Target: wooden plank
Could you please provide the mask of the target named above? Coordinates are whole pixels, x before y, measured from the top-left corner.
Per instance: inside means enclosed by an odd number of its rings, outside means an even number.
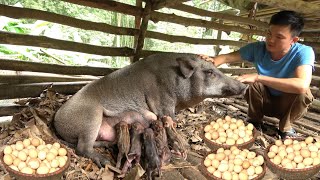
[[[252,30],[240,27],[241,26],[234,26],[224,25],[217,23],[216,23],[209,21],[198,19],[182,17],[172,14],[167,14],[154,11],[151,16],[150,19],[155,22],[161,21],[172,22],[170,23],[175,23],[187,26],[194,26],[210,28],[219,30],[228,31],[234,31],[245,34],[254,35],[265,35],[265,31],[257,30]],[[135,16],[141,16],[142,10],[134,6],[128,5],[113,1],[85,0],[63,0],[63,1],[85,6],[90,7],[98,8],[107,10],[119,12]],[[128,9],[132,9],[133,10],[128,10]],[[136,10],[137,12],[134,11]]]
[[[169,23],[174,23],[186,26],[190,26],[203,27],[211,29],[226,31],[233,31],[238,32],[243,34],[254,35],[259,35],[263,36],[267,33],[266,32],[262,30],[253,30],[245,28],[238,26],[233,26],[221,24],[215,22],[199,19],[190,18],[178,16],[174,14],[166,14],[158,12],[153,12],[150,19],[156,23],[160,21],[171,22]]]
[[[136,26],[136,28],[132,28],[120,27],[110,25],[103,23],[98,23],[89,21],[81,20],[71,17],[61,15],[49,12],[39,10],[24,8],[20,8],[3,5],[0,5],[0,15],[2,15],[13,18],[26,18],[42,20],[61,24],[83,29],[87,30],[91,30],[114,34],[118,35],[122,35],[139,36],[139,26]],[[145,35],[146,37],[156,39],[162,40],[170,42],[180,42],[192,44],[220,45],[228,45],[241,47],[247,44],[246,42],[226,40],[205,39],[199,38],[194,38],[183,36],[167,35],[167,34],[151,31],[147,31]],[[140,18],[138,18],[136,23],[140,24]]]
[[[50,73],[62,74],[75,75],[88,75],[103,76],[116,70],[118,69],[112,68],[101,68],[97,67],[77,66],[70,66],[51,64],[42,63],[30,62],[14,60],[2,59],[0,59],[0,69],[4,70],[25,71],[41,72]]]
[[[320,76],[320,64],[315,64],[314,66],[315,72],[314,70],[313,75],[318,76]]]
[[[11,116],[15,114],[16,113],[20,112],[23,108],[27,107],[28,106],[14,105],[16,104],[5,105],[1,104],[3,105],[0,105],[0,117],[3,116]]]
[[[86,30],[91,30],[103,32],[120,35],[132,35],[138,34],[139,30],[138,29],[121,27],[121,28],[104,23],[100,23],[89,21],[79,19],[54,13],[40,10],[25,8],[21,8],[4,5],[0,4],[0,15],[18,19],[23,18],[42,20],[57,23],[64,25],[70,26]]]
[[[9,85],[0,85],[0,100],[5,99],[22,98],[35,97],[39,97],[39,96],[43,91],[47,87],[51,85],[56,92],[63,94],[74,94],[78,91],[84,86],[90,82],[86,81],[81,81],[83,82],[71,82],[65,83],[61,82],[49,83],[39,83],[29,84]]]
[[[28,35],[3,32],[4,31],[0,32],[0,44],[26,45],[27,46],[40,47],[57,49],[77,52],[107,56],[132,56],[133,54],[133,49],[131,48],[125,47],[119,48],[121,47],[105,47],[101,46],[91,45],[75,42],[60,40],[46,37],[42,36],[36,36]]]
[[[7,84],[23,84],[32,83],[51,82],[65,82],[84,81],[91,81],[97,79],[99,79],[94,77],[90,78],[76,77],[56,76],[52,76],[48,75],[49,76],[29,75],[2,75],[1,73],[0,78],[0,83]]]
[[[183,4],[179,4],[181,5],[171,7],[171,8],[186,12],[197,15],[205,17],[211,17],[217,19],[224,20],[247,25],[251,25],[256,26],[260,28],[266,29],[269,27],[268,23],[243,17],[232,15],[224,13],[216,12],[209,11],[193,7],[188,5]]]
[[[109,0],[105,1],[106,0],[61,0],[70,3],[81,5],[83,6],[97,8],[106,10],[116,12],[122,13],[134,16],[141,16],[143,11],[142,8],[140,8],[130,5]]]

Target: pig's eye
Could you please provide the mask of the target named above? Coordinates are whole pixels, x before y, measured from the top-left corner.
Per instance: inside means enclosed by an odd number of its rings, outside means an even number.
[[[206,76],[214,76],[214,71],[212,70],[207,70],[204,72],[208,75]]]

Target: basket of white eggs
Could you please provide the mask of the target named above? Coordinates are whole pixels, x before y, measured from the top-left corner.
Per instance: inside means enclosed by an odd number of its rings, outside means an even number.
[[[285,139],[284,141],[280,140],[276,140],[275,143],[268,146],[265,152],[265,157],[267,166],[273,173],[277,174],[280,178],[287,179],[299,179],[304,180],[309,178],[313,176],[320,171],[320,141],[315,141],[313,137],[308,137],[304,139],[300,138]]]
[[[67,150],[65,146],[57,142],[48,141],[44,141],[38,137],[34,137],[16,141],[14,144],[4,146],[6,147],[4,149],[0,154],[2,163],[10,175],[10,176],[14,177],[19,180],[38,180],[42,179],[51,180],[60,180],[65,171],[67,170],[70,164],[70,154]]]
[[[233,118],[229,116],[225,116],[224,118],[219,118],[215,121],[210,122],[204,126],[203,131],[202,137],[205,144],[212,150],[216,150],[221,147],[228,150],[231,146],[235,146],[241,149],[248,149],[254,144],[257,134],[256,130],[252,124],[240,119]]]
[[[218,150],[210,152],[211,153],[207,154],[201,165],[199,166],[199,170],[209,179],[213,179],[218,180],[222,179],[227,180],[235,179],[246,180],[250,179],[255,180],[259,180],[263,178],[266,172],[266,167],[263,156],[256,153],[256,152],[245,149],[242,150],[237,148],[236,146],[233,146],[229,149],[219,148]]]

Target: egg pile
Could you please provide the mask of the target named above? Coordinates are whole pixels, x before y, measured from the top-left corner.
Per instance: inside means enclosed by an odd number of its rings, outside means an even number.
[[[320,142],[313,142],[315,138],[311,137],[307,137],[304,141],[300,141],[291,139],[286,139],[282,142],[281,140],[277,140],[274,145],[270,146],[267,156],[269,157],[271,162],[278,166],[289,169],[299,169],[311,167],[320,164]]]
[[[220,118],[215,121],[213,121],[208,125],[205,126],[204,129],[205,134],[204,135],[207,139],[219,144],[233,145],[237,145],[242,144],[249,141],[253,138],[253,134],[254,126],[250,123],[246,125],[245,124],[243,120],[239,119],[232,118],[226,115],[224,119]]]
[[[60,146],[60,144],[56,142],[52,144],[46,144],[42,139],[38,138],[29,138],[22,141],[18,141],[14,144],[6,146],[3,151],[4,155],[3,158],[3,162],[7,165],[14,170],[22,173],[31,174],[46,174],[54,172],[58,170],[66,164],[68,158],[66,149]]]
[[[227,180],[235,179],[239,179],[243,180],[252,179],[256,177],[263,172],[263,168],[264,160],[263,156],[259,155],[252,151],[246,149],[242,150],[238,149],[236,146],[232,146],[230,149],[226,149],[220,148],[215,152],[217,153],[212,153],[207,156],[203,162],[209,173],[218,178],[221,178]]]

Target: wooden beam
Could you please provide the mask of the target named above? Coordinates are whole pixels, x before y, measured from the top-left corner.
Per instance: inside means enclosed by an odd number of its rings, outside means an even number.
[[[52,22],[66,25],[78,28],[89,30],[93,30],[108,33],[120,35],[139,35],[139,29],[120,27],[112,26],[107,24],[101,23],[97,23],[89,21],[81,20],[74,18],[43,11],[30,9],[18,8],[4,5],[0,5],[0,15],[2,15],[13,18],[27,18],[43,20]],[[175,36],[151,31],[147,31],[146,37],[156,39],[172,42],[180,42],[192,44],[197,44],[220,45],[225,45],[238,46],[240,47],[246,44],[245,42],[225,40],[205,39],[185,37],[186,36]],[[140,19],[137,19],[137,25],[140,24]]]
[[[134,16],[141,16],[143,12],[142,8],[140,8],[130,5],[122,3],[117,2],[112,0],[61,0],[70,3],[81,5],[83,6],[97,8],[106,10],[116,12],[122,13]]]
[[[60,24],[74,27],[86,30],[92,30],[97,31],[114,34],[121,35],[130,35],[132,36],[138,34],[139,30],[137,29],[131,28],[127,28],[123,27],[121,28],[103,23],[99,23],[90,21],[82,20],[67,16],[61,15],[55,13],[38,10],[35,9],[23,8],[14,7],[0,4],[0,15],[18,19],[23,18],[27,18],[52,22]]]
[[[182,3],[189,1],[191,0],[159,0],[158,2],[160,3],[154,3],[152,6],[152,10],[155,10],[160,9],[164,7],[171,8],[169,7],[174,7],[182,5]]]
[[[58,74],[77,75],[86,75],[103,76],[108,74],[118,69],[113,68],[101,68],[97,67],[79,66],[69,66],[61,65],[49,64],[33,62],[21,61],[16,60],[0,59],[0,69],[4,70],[23,71],[39,72],[52,73]]]
[[[194,26],[210,28],[226,31],[233,31],[245,34],[256,35],[264,35],[266,31],[256,30],[252,30],[236,26],[221,25],[218,23],[211,22],[209,21],[183,17],[177,16],[173,14],[166,14],[158,12],[154,11],[156,12],[153,12],[150,18],[153,22],[163,21],[180,24],[182,25],[189,26]],[[113,1],[109,1],[93,0],[92,1],[86,0],[63,0],[63,1],[85,6],[103,9],[113,11],[119,12],[135,16],[140,16],[142,12],[142,9],[137,8],[137,7]],[[125,10],[130,8],[138,11],[138,13],[134,13],[134,11],[129,11]]]
[[[56,75],[54,76],[46,75],[48,76],[30,75],[2,75],[1,73],[0,78],[0,84],[22,84],[33,83],[52,82],[65,82],[84,81],[90,81],[98,79],[99,78],[93,77],[91,78],[75,77],[57,76]],[[1,60],[0,62],[1,64]]]
[[[81,88],[90,82],[85,81],[83,82],[72,82],[64,83],[60,82],[52,83],[39,83],[29,84],[9,85],[0,85],[0,99],[8,99],[19,98],[38,97],[42,93],[45,88],[51,85],[53,85],[52,87],[54,88],[56,92],[63,94],[73,94],[80,90]]]
[[[179,24],[181,25],[188,26],[193,26],[209,28],[218,30],[227,31],[233,31],[238,32],[243,34],[254,35],[259,35],[264,36],[266,32],[267,31],[259,30],[252,30],[248,29],[238,26],[233,26],[221,24],[218,23],[205,20],[190,18],[178,16],[174,14],[166,14],[157,12],[153,12],[151,16],[151,20],[155,22],[162,21]]]
[[[0,117],[3,116],[11,116],[15,114],[16,113],[20,112],[22,109],[27,107],[28,106],[24,106],[13,104],[9,104],[11,105],[0,105]]]
[[[247,42],[241,41],[222,40],[212,39],[193,38],[184,36],[169,35],[162,33],[155,32],[151,31],[147,31],[146,36],[146,37],[156,39],[167,41],[172,43],[175,42],[179,42],[193,44],[212,45],[227,45],[241,47],[247,44]]]
[[[269,6],[287,10],[292,10],[300,13],[307,14],[318,14],[320,10],[320,5],[313,3],[300,0],[249,0],[253,2],[258,2],[258,3],[267,5]]]
[[[139,60],[142,49],[144,45],[144,42],[147,29],[149,20],[151,16],[151,11],[152,5],[150,1],[147,1],[146,5],[145,6],[142,18],[142,22],[141,23],[139,35],[137,45],[135,48],[135,54],[133,60],[133,62],[135,62]]]
[[[238,16],[236,16],[224,13],[216,12],[209,11],[193,7],[188,5],[182,4],[178,5],[180,6],[174,6],[171,8],[175,9],[193,14],[205,17],[211,17],[216,19],[223,20],[231,21],[237,23],[241,23],[241,24],[257,26],[257,27],[267,29],[268,27],[268,23],[251,19]]]
[[[0,44],[5,44],[22,45],[38,47],[50,48],[64,50],[84,53],[101,55],[106,56],[132,56],[133,54],[133,49],[126,47],[121,48],[115,47],[105,47],[80,43],[61,40],[46,37],[42,36],[38,36],[26,35],[11,33],[0,31]]]

